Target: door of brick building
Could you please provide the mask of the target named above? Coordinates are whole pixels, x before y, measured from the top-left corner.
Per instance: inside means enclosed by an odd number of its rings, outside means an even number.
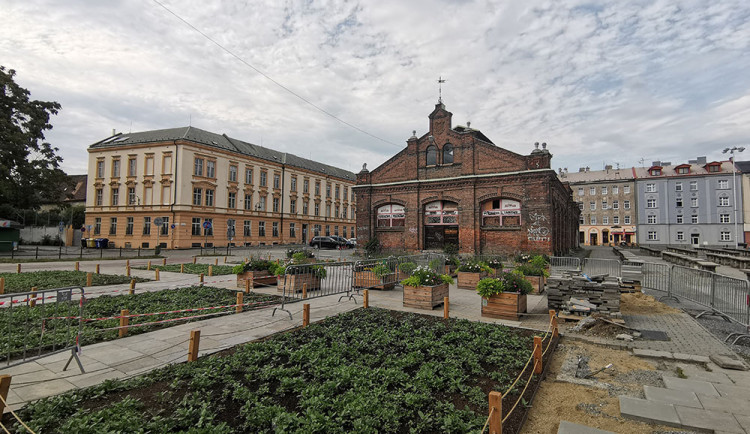
[[[425,228],[425,238],[424,249],[443,249],[448,244],[453,244],[458,246],[458,237],[459,231],[458,226],[437,226],[427,225]]]

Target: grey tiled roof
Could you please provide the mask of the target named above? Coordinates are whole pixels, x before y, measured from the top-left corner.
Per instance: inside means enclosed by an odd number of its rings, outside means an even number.
[[[212,147],[238,153],[267,161],[308,170],[352,181],[356,181],[356,175],[349,171],[287,153],[285,153],[232,138],[224,134],[217,134],[194,127],[193,126],[177,128],[130,133],[120,133],[116,135],[95,143],[89,147],[93,149],[180,140],[190,141]]]
[[[633,180],[635,176],[632,168],[621,168],[617,169],[614,168],[606,170],[601,170],[578,172],[565,172],[562,174],[558,174],[558,176],[562,182],[577,183],[582,183],[602,181]]]

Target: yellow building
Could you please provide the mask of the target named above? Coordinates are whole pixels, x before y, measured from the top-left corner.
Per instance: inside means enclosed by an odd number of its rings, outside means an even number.
[[[88,186],[86,204],[86,237],[107,238],[118,247],[155,247],[157,243],[166,248],[181,248],[234,245],[238,246],[307,243],[314,235],[338,235],[346,238],[355,237],[355,203],[351,188],[355,182],[355,175],[348,171],[193,127],[129,133],[119,133],[89,146]],[[157,218],[164,223],[159,230],[156,226]]]

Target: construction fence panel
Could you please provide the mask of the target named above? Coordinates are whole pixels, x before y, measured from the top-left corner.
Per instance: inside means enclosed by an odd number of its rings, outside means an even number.
[[[680,266],[673,266],[670,275],[670,295],[681,297],[703,305],[710,307],[712,302],[714,286],[713,285],[714,280],[713,277],[714,273],[708,271]]]
[[[660,264],[645,262],[641,268],[641,275],[642,273],[641,283],[642,287],[660,291],[669,291],[670,275],[670,265],[666,264]]]
[[[639,261],[634,261],[626,260],[621,262],[621,276],[624,281],[633,282],[641,282],[643,278],[643,262]]]
[[[353,285],[355,289],[393,289],[398,280],[398,268],[399,262],[397,257],[391,257],[387,258],[362,260],[354,263],[353,274],[354,272]]]
[[[712,298],[710,307],[726,315],[738,323],[750,326],[750,293],[747,280],[733,278],[717,274],[713,275]]]
[[[604,259],[596,259],[586,258],[583,263],[582,272],[588,275],[597,275],[606,274],[612,277],[622,277],[621,264],[620,260]]]
[[[550,258],[550,274],[557,275],[562,274],[562,272],[577,272],[581,270],[581,263],[580,258],[574,257],[560,257],[554,256]]]

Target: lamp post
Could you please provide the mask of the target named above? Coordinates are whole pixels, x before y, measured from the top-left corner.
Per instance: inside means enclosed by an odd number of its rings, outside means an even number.
[[[726,153],[730,153],[730,161],[732,162],[733,178],[733,209],[734,221],[735,243],[735,248],[737,248],[739,244],[738,230],[737,209],[737,200],[736,177],[735,156],[735,152],[742,152],[746,149],[743,147],[739,147],[735,146],[730,148],[726,148],[721,152]]]

